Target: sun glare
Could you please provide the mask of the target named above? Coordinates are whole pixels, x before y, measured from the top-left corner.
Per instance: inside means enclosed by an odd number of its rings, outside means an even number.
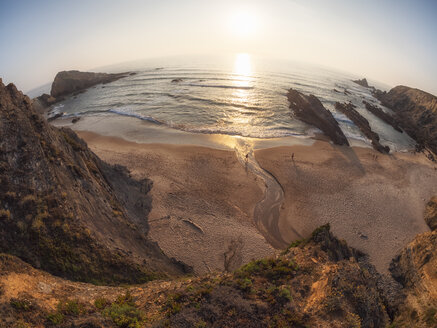
[[[246,11],[235,12],[231,17],[230,22],[230,27],[233,34],[240,37],[248,37],[254,34],[256,30],[256,18],[254,14],[250,12]]]
[[[249,54],[245,53],[240,53],[236,55],[233,72],[239,75],[248,76],[251,74],[251,59]]]

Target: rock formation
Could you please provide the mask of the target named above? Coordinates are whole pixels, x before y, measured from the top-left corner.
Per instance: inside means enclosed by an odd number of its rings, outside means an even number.
[[[106,84],[127,76],[131,73],[126,73],[110,74],[104,73],[82,72],[75,70],[71,71],[62,71],[57,74],[53,82],[51,89],[51,96],[55,98],[59,101],[60,98],[70,95],[70,94],[79,93],[92,86],[103,83]]]
[[[363,99],[363,104],[364,104],[367,110],[385,122],[390,125],[396,130],[401,133],[403,132],[394,118],[389,114],[385,112],[379,107],[371,104],[364,100]]]
[[[32,100],[32,105],[35,110],[36,111],[41,114],[45,112],[46,108],[56,103],[56,98],[53,97],[47,94],[44,94],[40,96],[33,99]]]
[[[399,327],[437,327],[437,231],[434,226],[434,231],[424,233],[419,235],[401,251],[400,255],[395,258],[391,264],[390,269],[392,276],[402,284],[405,297],[403,303],[399,308],[397,312],[397,316],[394,322],[394,326]]]
[[[349,145],[348,141],[331,112],[324,107],[318,98],[313,95],[307,96],[296,90],[290,89],[287,95],[289,101],[290,107],[297,118],[306,123],[314,126],[321,130],[326,135],[337,145]]]
[[[29,98],[20,93],[12,83],[5,87],[0,79],[0,251],[16,255],[32,265],[57,275],[77,280],[105,283],[122,282],[128,283],[145,281],[161,276],[162,272],[172,275],[182,274],[185,268],[164,256],[158,246],[147,238],[148,228],[147,215],[151,207],[151,200],[148,193],[153,183],[149,180],[139,181],[131,179],[125,168],[111,166],[100,160],[72,130],[64,128],[58,129],[49,125],[32,107]]]
[[[403,86],[398,86],[387,92],[383,92],[376,94],[377,98],[381,101],[383,105],[393,110],[396,116],[396,119],[401,127],[422,147],[427,147],[437,155],[437,97],[421,90]]]
[[[356,106],[351,103],[341,103],[337,102],[334,107],[339,111],[345,114],[362,132],[367,138],[371,140],[372,145],[374,149],[382,153],[389,153],[390,149],[388,146],[383,146],[379,141],[379,135],[371,130],[369,122],[360,114],[355,110]]]
[[[352,81],[357,84],[367,88],[371,87],[369,86],[367,81],[366,78],[362,78],[364,79],[352,80]]]

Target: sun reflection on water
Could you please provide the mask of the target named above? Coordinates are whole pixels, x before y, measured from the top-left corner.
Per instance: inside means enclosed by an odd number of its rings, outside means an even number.
[[[239,106],[250,106],[253,101],[253,94],[252,85],[253,81],[252,72],[251,56],[246,53],[241,53],[236,55],[232,75],[232,83],[236,88],[233,90],[230,101],[231,103],[239,105],[235,111],[229,113],[228,118],[230,124],[238,126],[238,129],[243,131],[249,128],[253,125],[253,116],[248,113],[249,110]]]

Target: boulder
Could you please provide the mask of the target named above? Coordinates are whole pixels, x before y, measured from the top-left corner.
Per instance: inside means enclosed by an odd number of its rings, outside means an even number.
[[[290,108],[298,119],[306,123],[314,126],[321,130],[326,135],[337,145],[349,145],[348,141],[331,112],[324,107],[318,98],[313,95],[308,96],[294,89],[290,89],[287,94]]]

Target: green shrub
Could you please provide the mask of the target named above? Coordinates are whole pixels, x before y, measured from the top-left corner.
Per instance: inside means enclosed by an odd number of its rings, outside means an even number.
[[[11,306],[17,310],[22,311],[28,311],[32,309],[32,305],[30,301],[26,299],[21,299],[11,298],[10,303]]]
[[[104,315],[111,318],[117,327],[126,328],[141,328],[145,320],[145,316],[143,312],[138,309],[134,306],[126,303],[121,304],[114,302],[112,305],[104,310]]]
[[[63,300],[65,301],[60,301],[58,305],[58,311],[63,314],[66,315],[70,315],[77,316],[84,312],[84,306],[81,304],[76,300]]]
[[[107,307],[110,303],[108,300],[102,297],[98,298],[94,301],[94,303],[95,307],[100,310],[101,310]]]
[[[50,324],[54,325],[58,325],[62,323],[64,320],[64,316],[62,313],[56,312],[57,313],[52,313],[47,315],[47,320]]]

